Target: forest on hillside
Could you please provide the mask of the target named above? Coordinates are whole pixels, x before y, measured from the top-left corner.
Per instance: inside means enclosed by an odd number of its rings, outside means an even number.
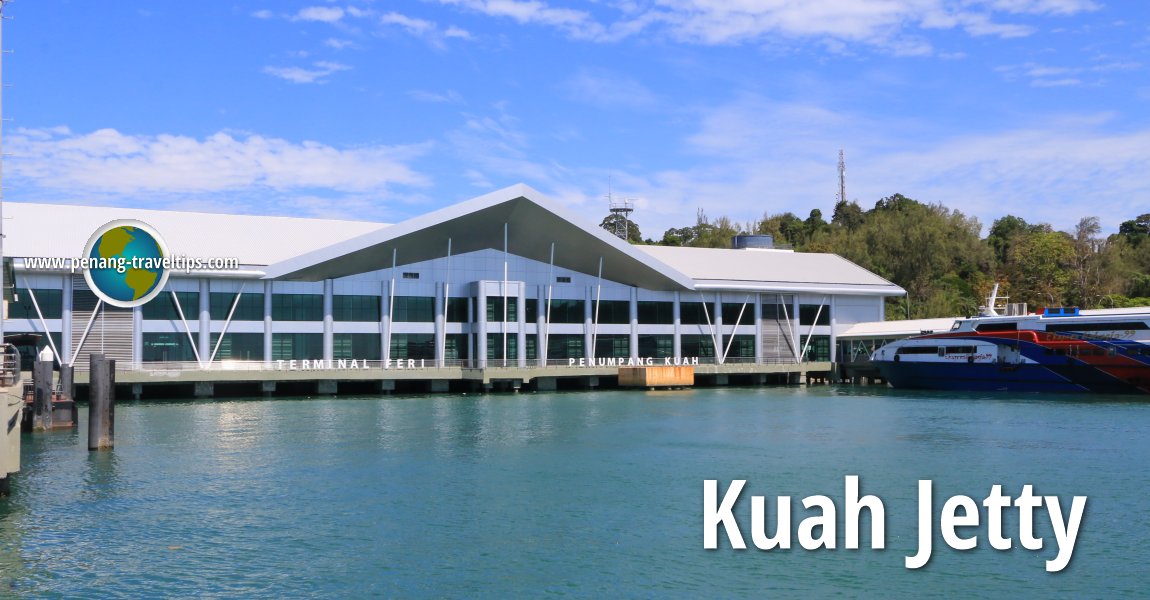
[[[1071,231],[1058,231],[1045,223],[1032,223],[1011,214],[993,221],[985,238],[981,237],[982,224],[975,218],[937,204],[923,203],[897,193],[877,201],[873,209],[865,210],[856,202],[839,201],[829,221],[815,208],[805,220],[790,212],[766,214],[758,222],[738,223],[725,216],[711,219],[700,208],[694,225],[666,230],[661,239],[642,238],[638,223],[627,222],[630,243],[698,247],[729,248],[733,236],[746,233],[774,235],[776,246],[807,252],[828,252],[838,254],[906,289],[908,296],[887,301],[887,319],[944,317],[975,314],[996,282],[1000,284],[999,297],[1008,296],[1010,302],[1026,302],[1031,310],[1045,306],[1077,306],[1083,308],[1150,306],[1150,213],[1124,220],[1117,233],[1103,237],[1098,217],[1084,216]],[[612,232],[620,216],[612,214],[600,224]]]

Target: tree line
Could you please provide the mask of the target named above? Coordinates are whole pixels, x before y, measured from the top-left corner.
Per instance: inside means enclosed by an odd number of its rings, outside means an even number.
[[[740,234],[770,234],[778,246],[805,252],[836,253],[908,290],[907,297],[887,300],[887,319],[944,317],[976,314],[995,282],[1000,284],[999,297],[1008,296],[1010,302],[1026,302],[1031,310],[1044,306],[1077,306],[1083,308],[1150,306],[1150,214],[1143,214],[1122,223],[1117,233],[1103,237],[1098,217],[1083,217],[1071,231],[1058,231],[1046,223],[1032,223],[1012,214],[995,220],[984,239],[980,221],[939,204],[929,204],[897,194],[878,200],[872,209],[865,210],[855,201],[838,201],[829,223],[818,208],[811,210],[805,220],[790,212],[766,214],[756,222],[738,223],[725,216],[711,219],[700,208],[693,226],[668,229],[659,240],[643,238],[636,222],[627,223],[628,241],[638,244],[722,248],[729,248],[733,236]],[[600,224],[612,232],[619,215],[610,215]]]

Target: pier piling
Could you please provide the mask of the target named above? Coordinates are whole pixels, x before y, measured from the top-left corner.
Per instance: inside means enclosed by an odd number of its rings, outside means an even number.
[[[89,411],[89,421],[88,444],[89,450],[111,449],[114,445],[115,360],[108,359],[102,354],[91,354],[90,359]]]
[[[71,417],[72,427],[77,427],[79,420],[79,410],[75,398],[74,366],[62,364],[59,371],[59,392],[61,399],[71,403]]]
[[[33,418],[32,425],[34,431],[46,431],[52,429],[52,396],[53,364],[52,360],[37,360],[33,367]]]

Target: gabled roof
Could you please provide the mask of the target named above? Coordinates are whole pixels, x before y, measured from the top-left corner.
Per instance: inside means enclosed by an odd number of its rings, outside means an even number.
[[[316,280],[340,277],[392,267],[393,253],[397,265],[405,265],[445,257],[449,238],[453,255],[487,249],[503,250],[505,237],[509,253],[544,263],[550,262],[551,246],[554,242],[554,262],[556,266],[588,274],[597,274],[601,256],[604,279],[652,290],[676,290],[693,289],[691,279],[658,259],[640,251],[565,207],[548,199],[526,185],[519,184],[492,193],[285,260],[268,268],[266,277],[291,280]]]
[[[688,247],[637,246],[640,250],[678,270],[694,280],[696,289],[736,289],[848,294],[855,293],[889,295],[901,295],[905,293],[900,287],[838,255],[826,253],[807,253],[777,250],[694,248]]]
[[[243,265],[270,265],[305,251],[325,247],[353,236],[384,228],[386,224],[370,222],[308,218],[224,214],[127,208],[28,203],[4,201],[4,253],[6,257],[80,257],[88,238],[101,226],[113,220],[132,219],[143,221],[159,231],[172,254],[196,257],[236,257]]]

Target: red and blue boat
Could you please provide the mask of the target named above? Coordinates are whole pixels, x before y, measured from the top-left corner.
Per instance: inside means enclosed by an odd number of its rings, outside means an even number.
[[[1075,308],[1046,309],[1034,314],[999,315],[993,308],[976,317],[957,320],[950,331],[924,334],[890,343],[872,353],[871,361],[885,379],[895,388],[1028,392],[1072,392],[1150,394],[1150,307],[1132,309],[1082,310]]]

